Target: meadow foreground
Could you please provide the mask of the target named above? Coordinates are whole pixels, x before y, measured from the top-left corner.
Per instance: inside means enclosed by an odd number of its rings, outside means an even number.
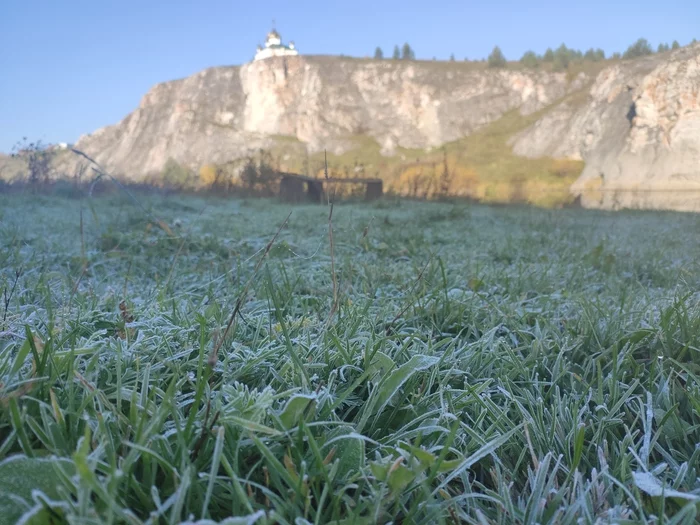
[[[0,523],[102,523],[222,522],[231,524],[514,523],[694,523],[700,510],[700,219],[690,214],[533,209],[390,201],[335,206],[331,244],[326,206],[287,206],[272,202],[175,197],[113,196],[78,199],[0,194]]]

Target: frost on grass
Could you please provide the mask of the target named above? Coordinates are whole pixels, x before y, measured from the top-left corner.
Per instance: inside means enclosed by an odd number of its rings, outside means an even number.
[[[108,523],[531,523],[696,521],[700,494],[700,294],[700,231],[694,215],[488,208],[447,204],[339,205],[333,215],[338,300],[334,309],[326,208],[298,206],[250,286],[228,337],[220,341],[232,312],[269,241],[291,210],[273,202],[141,197],[143,206],[171,227],[169,233],[127,199],[108,197],[80,200],[1,196],[0,244],[0,486],[5,504],[0,521]],[[209,356],[220,345],[215,363]]]

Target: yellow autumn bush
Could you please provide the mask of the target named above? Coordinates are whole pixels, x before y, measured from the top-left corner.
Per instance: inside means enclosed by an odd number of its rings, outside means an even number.
[[[403,167],[392,185],[392,189],[402,195],[429,198],[444,194],[466,196],[471,195],[478,182],[479,178],[475,170],[469,166],[459,165],[453,165],[448,162],[448,173],[445,177],[443,164],[415,164]]]
[[[205,164],[200,168],[199,173],[199,179],[201,184],[208,187],[212,185],[217,182],[218,173],[218,169],[215,165],[211,164]]]

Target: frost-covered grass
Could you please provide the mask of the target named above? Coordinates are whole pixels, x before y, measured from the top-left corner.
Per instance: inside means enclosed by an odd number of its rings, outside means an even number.
[[[374,205],[336,205],[333,215],[335,302],[326,206],[290,207],[266,201],[204,200],[191,197],[139,197],[151,216],[126,198],[65,199],[0,196],[0,294],[0,375],[0,523],[12,523],[22,514],[32,523],[169,523],[208,520],[253,524],[398,523],[693,523],[700,509],[700,300],[700,218],[694,215],[480,207],[456,204],[380,202]],[[260,266],[266,247],[291,210],[291,217]],[[245,298],[226,338],[222,337],[239,297]]]

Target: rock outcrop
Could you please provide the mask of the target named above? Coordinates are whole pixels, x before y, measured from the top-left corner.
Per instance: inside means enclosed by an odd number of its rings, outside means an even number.
[[[353,137],[370,137],[380,144],[385,154],[390,154],[397,148],[430,148],[460,138],[514,110],[527,114],[540,110],[591,81],[583,74],[571,79],[563,73],[487,70],[479,65],[465,63],[381,61],[328,57],[298,56],[263,60],[237,67],[212,68],[187,78],[157,85],[144,96],[138,108],[119,123],[80,138],[76,145],[107,168],[125,178],[138,179],[161,170],[169,158],[194,170],[206,163],[219,164],[242,157],[261,148],[267,148],[279,138],[294,138],[310,151],[327,149],[336,153],[352,147]]]
[[[300,156],[322,150],[338,153],[357,147],[358,138],[375,140],[384,155],[403,153],[400,148],[429,149],[467,136],[514,110],[537,121],[512,136],[509,143],[516,155],[533,158],[546,157],[582,160],[586,166],[571,190],[580,195],[588,191],[700,190],[700,43],[677,50],[629,61],[614,61],[593,78],[583,73],[576,75],[528,70],[494,70],[477,63],[403,61],[300,56],[271,58],[236,67],[211,68],[184,79],[155,85],[143,98],[138,108],[117,124],[82,137],[75,146],[94,158],[111,172],[126,179],[137,180],[161,173],[169,158],[194,171],[206,164],[223,164],[245,158],[261,149],[269,150],[283,143]],[[624,197],[585,198],[586,205],[607,207],[626,206],[631,194]],[[78,160],[72,155],[63,155],[56,170],[71,175]],[[688,209],[688,199],[660,202],[657,207]],[[0,177],[18,170],[0,159]]]
[[[528,157],[552,156],[585,160],[584,171],[572,189],[576,194],[590,189],[639,191],[700,189],[700,43],[674,52],[621,63],[607,68],[600,73],[586,97],[577,96],[556,105],[534,124],[513,139],[514,153]]]

